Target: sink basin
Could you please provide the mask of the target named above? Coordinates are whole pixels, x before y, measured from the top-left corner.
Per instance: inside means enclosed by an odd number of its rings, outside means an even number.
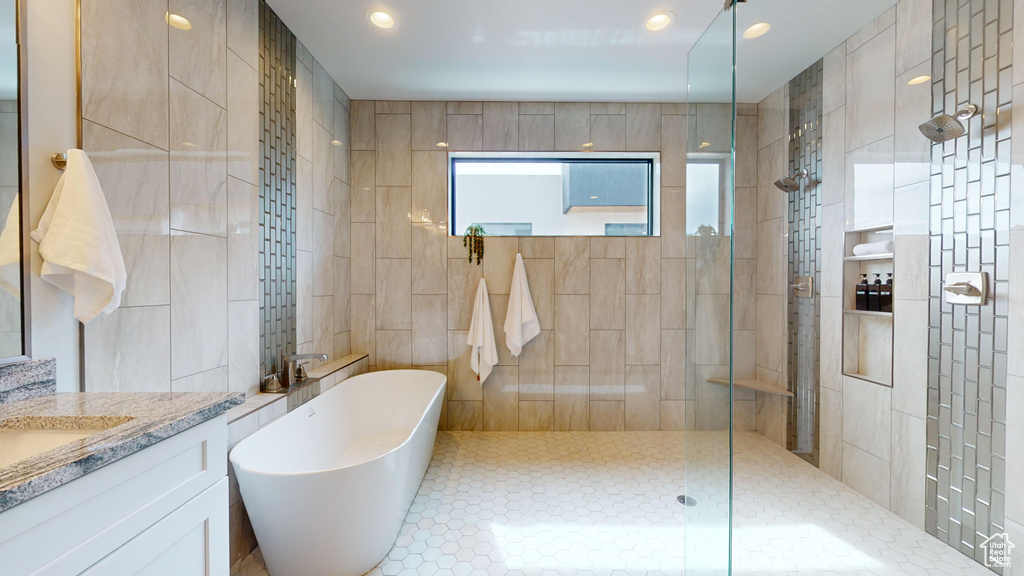
[[[0,468],[31,457],[89,437],[132,420],[132,417],[111,416],[87,417],[20,417],[10,418],[0,421]]]

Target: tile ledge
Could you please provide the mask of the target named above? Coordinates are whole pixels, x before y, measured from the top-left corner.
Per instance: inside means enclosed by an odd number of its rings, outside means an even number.
[[[311,378],[321,379],[346,368],[356,363],[365,358],[369,358],[367,353],[356,353],[350,354],[332,362],[323,365],[313,370],[308,371],[307,376]]]

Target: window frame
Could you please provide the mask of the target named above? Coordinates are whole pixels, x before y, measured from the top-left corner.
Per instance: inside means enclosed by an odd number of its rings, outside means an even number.
[[[660,237],[661,169],[661,154],[657,152],[462,152],[450,152],[448,154],[448,173],[447,194],[449,226],[449,236],[461,236],[463,231],[455,229],[456,217],[456,165],[460,163],[614,163],[643,163],[648,165],[647,216],[647,234],[640,236],[628,236],[637,238],[648,237]],[[608,236],[587,235],[582,237],[606,237]],[[515,238],[519,236],[502,236]]]

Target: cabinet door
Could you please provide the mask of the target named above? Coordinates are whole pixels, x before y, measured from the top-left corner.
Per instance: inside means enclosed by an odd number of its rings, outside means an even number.
[[[81,574],[91,576],[226,576],[229,572],[228,555],[228,479],[223,479],[170,514]]]

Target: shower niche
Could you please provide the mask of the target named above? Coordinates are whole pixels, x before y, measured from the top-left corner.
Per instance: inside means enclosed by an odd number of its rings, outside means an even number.
[[[894,293],[898,279],[892,277],[895,259],[893,248],[893,227],[892,224],[850,231],[845,234],[843,289],[843,375],[891,387],[893,362]],[[865,277],[868,285],[867,291],[863,286]]]

